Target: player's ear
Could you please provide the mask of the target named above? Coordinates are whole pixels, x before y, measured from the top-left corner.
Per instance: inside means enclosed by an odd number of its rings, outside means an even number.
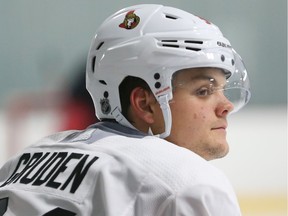
[[[131,115],[135,117],[133,118],[140,119],[146,123],[146,124],[150,124],[154,123],[154,114],[153,110],[154,110],[153,106],[157,103],[155,98],[152,92],[144,89],[141,87],[137,87],[132,90],[132,91],[130,95],[130,102],[131,106],[130,107]]]

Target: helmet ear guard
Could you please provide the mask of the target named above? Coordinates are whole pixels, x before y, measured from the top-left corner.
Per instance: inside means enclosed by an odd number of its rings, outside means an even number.
[[[96,114],[99,119],[114,119],[120,123],[128,127],[133,127],[129,121],[123,116],[119,93],[119,86],[126,76],[132,76],[140,78],[146,81],[161,107],[165,123],[165,131],[158,136],[164,138],[169,136],[172,124],[172,120],[169,102],[173,97],[172,92],[172,77],[175,72],[186,68],[209,67],[214,67],[221,68],[229,74],[226,89],[229,97],[235,98],[240,96],[241,100],[238,100],[239,108],[243,107],[250,99],[249,85],[249,81],[245,67],[241,59],[238,55],[232,48],[228,40],[224,38],[217,26],[198,17],[178,9],[159,5],[136,5],[119,11],[105,20],[99,29],[91,44],[87,60],[86,79],[87,77],[86,85],[88,90],[92,97],[96,110]],[[241,89],[240,93],[231,93],[237,89]]]

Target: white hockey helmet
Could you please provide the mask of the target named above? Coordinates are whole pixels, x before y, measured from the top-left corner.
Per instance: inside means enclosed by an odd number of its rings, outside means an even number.
[[[87,88],[92,97],[96,110],[96,114],[99,119],[114,119],[125,126],[133,127],[121,113],[121,105],[119,93],[119,86],[125,77],[129,76],[138,77],[146,81],[161,106],[165,123],[165,130],[159,137],[167,137],[170,133],[172,122],[170,107],[168,102],[173,98],[171,81],[173,73],[179,70],[188,68],[211,67],[220,68],[227,73],[227,84],[226,89],[233,89],[228,97],[234,105],[234,111],[238,110],[246,104],[250,100],[249,81],[245,67],[240,57],[232,48],[229,41],[224,37],[217,26],[202,18],[191,14],[182,10],[166,6],[150,4],[141,4],[122,9],[106,19],[98,30],[90,48],[87,61],[86,78],[86,82]]]

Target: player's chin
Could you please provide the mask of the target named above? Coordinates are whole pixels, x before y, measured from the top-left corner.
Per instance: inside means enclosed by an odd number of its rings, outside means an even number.
[[[219,154],[217,158],[222,158],[226,156],[229,152],[229,146],[226,142],[226,144],[222,150]]]
[[[208,151],[208,153],[206,159],[208,160],[212,160],[222,158],[226,156],[229,152],[229,146],[226,140],[225,141],[219,142],[217,142],[213,143],[213,147],[212,145]]]

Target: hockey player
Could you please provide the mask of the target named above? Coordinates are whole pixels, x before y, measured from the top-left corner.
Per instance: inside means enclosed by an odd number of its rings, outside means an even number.
[[[194,216],[205,215],[230,216],[241,215],[235,194],[227,178],[207,161],[225,156],[228,152],[228,144],[226,140],[227,116],[243,107],[250,100],[249,82],[247,72],[240,57],[232,48],[229,42],[215,25],[204,19],[175,8],[158,5],[136,5],[121,10],[106,19],[98,30],[90,49],[87,62],[87,87],[93,99],[97,116],[102,121],[82,131],[66,131],[44,138],[7,162],[0,170],[0,215],[35,216],[68,215],[86,216],[90,215],[99,216]]]

